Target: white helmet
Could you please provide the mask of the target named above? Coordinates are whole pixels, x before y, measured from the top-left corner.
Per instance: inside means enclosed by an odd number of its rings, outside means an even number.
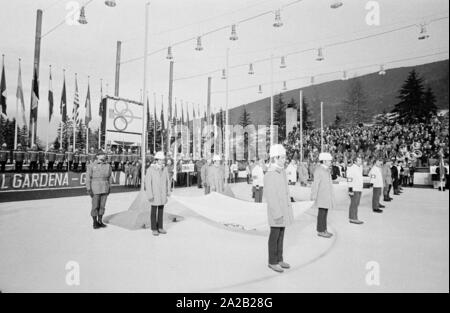
[[[330,153],[320,153],[319,156],[319,161],[332,161],[333,158],[332,157]]]
[[[213,160],[214,161],[221,161],[221,159],[220,155],[214,155]]]
[[[286,156],[286,149],[282,146],[284,145],[278,144],[276,144],[270,147],[270,157],[273,158],[273,157]]]
[[[160,151],[156,153],[154,159],[160,160],[164,160],[165,158],[164,152]]]

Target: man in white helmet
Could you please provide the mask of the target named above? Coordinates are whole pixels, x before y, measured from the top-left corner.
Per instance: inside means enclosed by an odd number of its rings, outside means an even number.
[[[281,145],[277,144],[270,147],[270,158],[271,162],[267,172],[264,178],[264,194],[267,204],[268,221],[270,228],[270,233],[268,242],[269,268],[281,274],[285,269],[289,269],[290,265],[283,260],[283,244],[285,228],[293,222],[293,211],[289,193],[288,182],[285,169],[286,157],[286,149]]]
[[[213,160],[214,164],[208,169],[207,177],[208,183],[210,187],[211,192],[215,192],[222,193],[224,192],[224,189],[225,175],[223,166],[221,164],[221,157],[218,155],[214,155]]]
[[[153,235],[156,236],[167,233],[163,226],[163,214],[164,206],[168,201],[168,197],[170,197],[170,192],[171,188],[170,183],[170,179],[167,168],[165,166],[165,157],[164,152],[161,151],[156,153],[154,159],[156,160],[156,164],[152,164],[147,171],[144,183],[144,188],[147,199],[151,206],[151,227]]]
[[[334,235],[327,231],[327,221],[328,209],[335,209],[335,202],[331,175],[330,170],[332,161],[332,157],[330,153],[319,153],[319,164],[316,168],[313,176],[314,178],[311,189],[311,199],[314,203],[313,207],[318,209],[317,228],[317,232],[320,237],[330,238]]]

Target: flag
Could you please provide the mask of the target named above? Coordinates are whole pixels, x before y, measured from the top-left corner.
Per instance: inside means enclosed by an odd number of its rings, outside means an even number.
[[[102,82],[101,80],[100,98],[99,111],[98,115],[101,117],[103,116],[103,104],[102,106],[103,100],[102,102],[103,98]]]
[[[193,107],[193,119],[196,119],[195,109],[193,105],[192,109]]]
[[[78,124],[79,122],[79,111],[78,113],[79,107],[79,96],[77,80],[76,75],[75,78],[75,89],[74,102],[72,116],[74,123]]]
[[[187,102],[186,104],[186,117],[187,125],[189,128],[189,107]]]
[[[85,124],[88,129],[89,127],[89,123],[91,122],[92,118],[91,108],[90,91],[90,87],[88,82],[88,87],[86,99],[85,106]]]
[[[25,113],[25,108],[23,92],[22,84],[21,71],[21,67],[19,62],[19,64],[18,81],[16,95],[17,101],[20,102],[21,108],[23,125],[27,125]],[[18,120],[18,117],[15,118]],[[19,104],[18,102],[17,105]],[[19,111],[18,109],[17,112]]]
[[[181,120],[181,124],[183,125],[185,124],[184,113],[184,109],[183,102],[181,102],[181,112],[182,110],[181,114],[182,114]]]
[[[1,115],[5,117],[6,119],[7,112],[6,114],[7,108],[7,102],[6,104],[7,96],[6,83],[5,72],[4,61],[2,65],[2,70],[0,86],[0,100],[1,112],[0,110]]]
[[[161,131],[162,133],[165,129],[164,116],[164,106],[162,101],[161,106]]]
[[[175,141],[173,145],[174,148],[173,153],[174,158],[173,167],[174,171],[173,175],[173,179],[176,183],[177,179],[177,151],[178,153],[177,144],[177,140],[175,137]]]
[[[66,123],[67,119],[67,104],[66,87],[65,78],[64,76],[63,84],[63,88],[61,96],[60,112],[61,114],[63,124],[64,123]]]
[[[39,84],[37,76],[37,72],[36,68],[35,68],[33,76],[32,99],[31,104],[31,111],[30,120],[33,124],[37,122],[37,114],[39,98]]]
[[[48,94],[49,110],[49,121],[50,123],[53,113],[53,109],[54,101],[53,96],[52,81],[52,77],[51,70],[50,68],[49,81],[49,90]]]

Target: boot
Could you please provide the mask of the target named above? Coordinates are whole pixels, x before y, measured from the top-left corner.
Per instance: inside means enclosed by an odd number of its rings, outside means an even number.
[[[269,264],[268,267],[274,271],[278,273],[283,273],[284,271],[281,267],[281,266],[277,264],[275,265]]]
[[[379,208],[385,208],[385,206],[381,204],[379,204]]]
[[[97,229],[101,227],[100,226],[97,220],[97,217],[93,216],[92,219],[93,217],[93,229]]]
[[[104,224],[102,220],[103,215],[99,215],[98,218],[98,223],[99,227],[104,228],[105,228],[108,226]]]

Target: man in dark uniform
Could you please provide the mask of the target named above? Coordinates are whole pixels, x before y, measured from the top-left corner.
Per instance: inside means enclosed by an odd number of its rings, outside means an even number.
[[[78,150],[79,149],[75,149],[73,157],[73,171],[76,172],[78,171],[78,166],[80,162],[80,156]]]
[[[39,166],[39,170],[41,173],[44,169],[44,166],[46,161],[45,156],[45,152],[41,150],[40,152],[39,150],[38,160]]]
[[[54,146],[51,146],[49,151],[47,151],[47,160],[48,162],[47,171],[53,171],[54,169],[54,165],[56,158],[56,152],[54,148]]]
[[[18,172],[22,172],[22,169],[25,158],[25,152],[23,149],[21,144],[18,144],[16,149],[13,154],[13,158],[15,165],[15,171]]]
[[[6,143],[3,143],[0,152],[0,172],[5,172],[6,164],[8,160],[9,156],[9,151],[8,151]]]
[[[125,165],[127,161],[127,156],[126,158],[125,150],[122,150],[121,154],[120,152],[120,167],[123,172],[125,169]]]
[[[56,154],[57,170],[59,171],[63,171],[64,157],[64,152],[63,148],[60,148],[58,152]]]
[[[29,154],[29,171],[31,172],[35,172],[39,169],[38,168],[37,164],[39,156],[39,152],[36,145],[35,144],[31,147],[33,148],[28,152]]]
[[[204,160],[198,160],[195,164],[195,168],[197,175],[197,186],[200,190],[203,186],[202,185],[201,173],[201,170],[204,164]]]
[[[104,152],[100,151],[96,154],[96,160],[88,166],[86,173],[86,189],[92,200],[92,205],[91,216],[93,220],[93,228],[96,229],[106,227],[102,220],[102,218],[105,212],[105,206],[107,198],[110,192],[110,181],[112,173],[112,167],[105,161],[106,156]]]
[[[394,192],[394,195],[399,195],[399,178],[400,178],[398,169],[395,163],[395,159],[391,159],[393,160],[393,164],[391,168],[392,180]]]
[[[88,158],[87,154],[82,151],[79,154],[79,158],[81,165],[81,171],[84,172],[86,171],[86,164],[88,160]]]
[[[72,167],[73,163],[74,155],[73,149],[73,146],[69,146],[68,152],[67,150],[65,153],[65,158],[67,162],[67,169],[68,171],[74,168]]]

